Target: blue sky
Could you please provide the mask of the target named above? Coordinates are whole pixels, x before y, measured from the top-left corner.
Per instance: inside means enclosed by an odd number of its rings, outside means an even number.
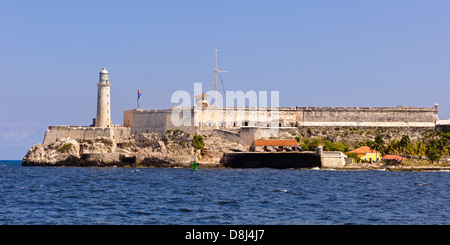
[[[166,108],[174,106],[170,101],[172,93],[177,90],[193,91],[193,82],[202,82],[205,90],[214,90],[214,49],[219,49],[219,67],[230,72],[222,74],[225,90],[280,91],[280,106],[392,106],[403,105],[433,107],[436,102],[440,105],[439,118],[444,119],[450,118],[450,101],[448,97],[450,73],[450,0],[419,1],[415,0],[341,1],[262,1],[194,1],[6,1],[1,2],[0,28],[0,159],[21,159],[32,145],[42,142],[46,128],[50,125],[89,125],[96,114],[96,100],[98,72],[105,66],[110,72],[112,116],[113,124],[122,124],[122,111],[136,108],[136,90],[142,89],[141,108]]]

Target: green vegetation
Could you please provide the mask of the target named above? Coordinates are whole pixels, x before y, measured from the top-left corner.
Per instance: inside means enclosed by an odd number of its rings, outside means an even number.
[[[56,150],[60,152],[65,152],[69,151],[72,147],[72,143],[67,143],[63,145]]]
[[[350,158],[355,159],[355,162],[359,163],[361,162],[361,158],[359,157],[357,153],[347,153],[347,157]]]
[[[303,150],[308,151],[315,151],[320,144],[320,139],[305,139],[303,144],[300,145]]]
[[[450,151],[449,143],[450,137],[450,133],[440,132],[428,131],[426,132],[430,134],[425,135],[421,141],[413,142],[410,139],[407,135],[403,135],[400,140],[392,140],[387,144],[380,135],[376,137],[374,141],[370,140],[363,141],[358,144],[360,146],[368,146],[372,149],[381,152],[382,155],[395,154],[405,155],[416,156],[420,158],[426,156],[430,163],[434,163],[438,161],[443,155],[448,155]]]
[[[367,146],[376,151],[380,152],[382,157],[389,154],[395,155],[412,156],[418,159],[426,158],[430,164],[438,162],[441,157],[450,155],[450,132],[447,133],[439,131],[429,130],[418,140],[413,140],[407,135],[403,135],[400,139],[394,135],[399,131],[393,130],[383,129],[377,132],[378,135],[372,140],[368,139],[358,143],[355,148],[362,146]],[[323,151],[340,151],[347,155],[348,158],[353,158],[357,162],[363,161],[355,154],[348,154],[350,147],[342,141],[334,142],[327,140],[322,140],[320,137],[316,138],[312,137],[304,138],[297,136],[295,138],[303,150],[308,151],[315,151],[319,145],[323,146]],[[365,131],[361,131],[356,128],[350,128],[349,132],[355,131],[355,133],[364,134],[370,134],[376,132]],[[311,137],[311,129],[308,128],[307,132]],[[399,161],[392,160],[396,165]],[[343,130],[340,128],[335,128],[335,130]],[[340,136],[346,136],[345,132]],[[405,160],[401,163],[404,164]]]
[[[337,142],[333,142],[329,140],[321,141],[323,140],[315,138],[313,139],[305,139],[303,140],[303,144],[300,144],[300,137],[296,137],[297,143],[298,141],[300,145],[303,150],[308,151],[315,151],[319,145],[323,145],[323,150],[326,151],[340,151],[346,153],[349,151],[349,146],[344,143],[339,141]]]
[[[344,143],[339,141],[334,143],[329,140],[325,140],[324,143],[323,150],[326,151],[340,151],[344,153],[347,153],[349,150],[349,146],[345,144]]]
[[[203,149],[204,148],[204,144],[203,137],[202,135],[195,135],[194,134],[192,143],[195,150],[199,149]]]
[[[428,145],[427,145],[425,154],[431,164],[432,163],[437,162],[440,158],[441,156],[439,148],[439,143],[437,140],[433,139],[431,140],[430,141]]]

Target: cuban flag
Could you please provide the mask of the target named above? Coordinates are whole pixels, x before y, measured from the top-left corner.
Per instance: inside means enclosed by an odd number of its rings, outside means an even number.
[[[138,88],[137,95],[137,101],[139,101],[141,94],[141,92]]]

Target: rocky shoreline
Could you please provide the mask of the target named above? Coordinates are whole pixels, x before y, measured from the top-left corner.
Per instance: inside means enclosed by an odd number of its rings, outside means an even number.
[[[240,151],[246,151],[246,148],[239,144],[222,139],[214,132],[209,132],[202,135],[206,147],[202,149],[196,149],[193,144],[193,135],[180,131],[169,131],[161,136],[156,133],[141,133],[126,140],[120,143],[116,143],[113,139],[105,137],[98,137],[85,140],[77,140],[70,138],[59,138],[54,142],[50,144],[39,144],[32,146],[22,160],[22,166],[68,166],[91,167],[162,167],[160,168],[190,167],[194,157],[200,166],[211,168],[219,168],[224,167],[219,163],[225,152]]]
[[[69,138],[61,138],[50,144],[38,144],[31,147],[22,161],[22,166],[54,166],[77,167],[122,167],[157,168],[190,168],[195,155],[199,169],[228,169],[221,162],[223,155],[228,152],[247,151],[245,147],[237,143],[225,140],[220,137],[214,131],[203,133],[205,149],[195,149],[193,143],[193,136],[182,131],[170,131],[161,136],[155,133],[142,133],[117,144],[114,140],[106,137],[98,137],[85,140],[76,140]],[[397,171],[450,171],[450,166],[428,165],[407,166],[399,165],[371,164],[349,164],[339,168],[331,168],[335,170],[374,170]]]

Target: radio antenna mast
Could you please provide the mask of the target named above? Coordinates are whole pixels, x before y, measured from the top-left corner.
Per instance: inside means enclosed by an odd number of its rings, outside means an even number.
[[[216,54],[215,59],[215,107],[217,107],[217,101],[218,103],[217,98],[217,76],[219,72],[229,72],[227,71],[220,71],[218,70],[217,61],[217,55],[218,49],[215,49],[215,56]]]

